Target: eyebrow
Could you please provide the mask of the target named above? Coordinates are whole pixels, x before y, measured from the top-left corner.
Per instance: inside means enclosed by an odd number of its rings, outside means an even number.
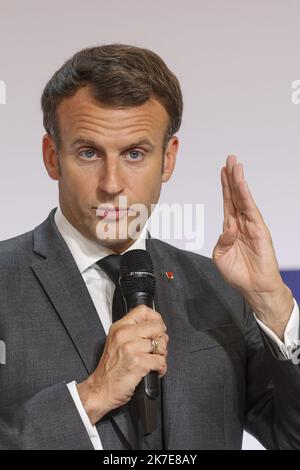
[[[91,139],[79,137],[78,138],[74,140],[71,144],[71,148],[79,147],[81,145],[86,145],[86,146],[94,148],[101,151],[101,152],[105,154],[106,152],[105,148],[100,144],[97,143]],[[149,151],[153,151],[155,148],[151,141],[146,138],[143,138],[128,145],[124,150],[127,149],[136,147],[143,146],[147,147]]]

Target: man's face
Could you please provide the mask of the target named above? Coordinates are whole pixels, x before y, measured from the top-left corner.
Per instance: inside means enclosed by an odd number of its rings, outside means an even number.
[[[61,147],[58,155],[50,135],[44,136],[43,143],[44,162],[50,177],[59,181],[59,199],[62,212],[72,225],[76,227],[82,234],[91,240],[95,240],[117,252],[123,252],[132,242],[127,227],[138,227],[135,222],[137,213],[127,210],[134,204],[141,204],[145,206],[150,216],[152,206],[158,202],[162,183],[168,180],[173,172],[178,146],[178,139],[172,136],[163,154],[163,143],[169,120],[166,110],[155,98],[151,99],[141,106],[119,109],[101,105],[92,96],[87,86],[79,90],[71,97],[62,100],[57,110],[57,117],[60,131]]]

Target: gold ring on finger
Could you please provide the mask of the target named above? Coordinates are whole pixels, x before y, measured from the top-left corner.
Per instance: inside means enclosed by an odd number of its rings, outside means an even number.
[[[153,354],[158,354],[159,346],[159,344],[158,340],[154,339],[151,339],[151,349],[150,353]]]

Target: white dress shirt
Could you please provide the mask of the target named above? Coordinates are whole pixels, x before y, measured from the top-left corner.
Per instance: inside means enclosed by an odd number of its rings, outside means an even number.
[[[108,334],[109,329],[112,322],[112,302],[115,285],[101,268],[95,263],[104,257],[114,253],[114,251],[102,246],[95,241],[91,241],[81,234],[64,216],[59,206],[55,213],[54,219],[58,229],[65,241],[77,265],[86,285],[106,334]],[[284,343],[263,323],[255,316],[257,322],[262,329],[279,347],[285,358],[291,358],[292,350],[296,346],[299,339],[299,311],[297,303],[294,300],[294,308],[284,334]],[[97,427],[92,425],[79,397],[75,381],[68,384],[69,390],[95,450],[103,450],[100,438],[96,428]],[[146,249],[146,241],[147,223],[136,240],[126,251],[134,249]]]

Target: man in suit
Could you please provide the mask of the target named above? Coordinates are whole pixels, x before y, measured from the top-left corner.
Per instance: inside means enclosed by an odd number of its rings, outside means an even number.
[[[117,44],[82,50],[64,64],[49,81],[41,98],[46,132],[43,141],[44,163],[50,177],[58,181],[59,207],[51,211],[46,220],[32,231],[0,243],[1,277],[0,339],[6,344],[6,363],[0,366],[0,449],[237,449],[241,447],[243,430],[248,429],[268,448],[300,448],[300,421],[297,415],[300,386],[300,372],[291,359],[291,349],[298,339],[299,311],[290,291],[281,279],[269,232],[254,202],[244,178],[242,165],[231,155],[222,171],[224,206],[224,227],[213,254],[214,260],[175,248],[165,242],[151,238],[140,221],[134,233],[129,233],[129,225],[135,218],[129,208],[140,203],[150,214],[159,198],[162,183],[168,181],[173,173],[179,141],[175,134],[181,124],[182,98],[178,80],[157,55],[145,49]],[[130,249],[146,249],[152,258],[156,281],[155,310],[140,305],[112,324],[112,301],[116,287],[101,262],[111,255],[122,254]],[[161,379],[160,399],[157,406],[158,426],[149,436],[140,436],[137,431],[134,393],[138,384],[151,371],[156,371]]]

